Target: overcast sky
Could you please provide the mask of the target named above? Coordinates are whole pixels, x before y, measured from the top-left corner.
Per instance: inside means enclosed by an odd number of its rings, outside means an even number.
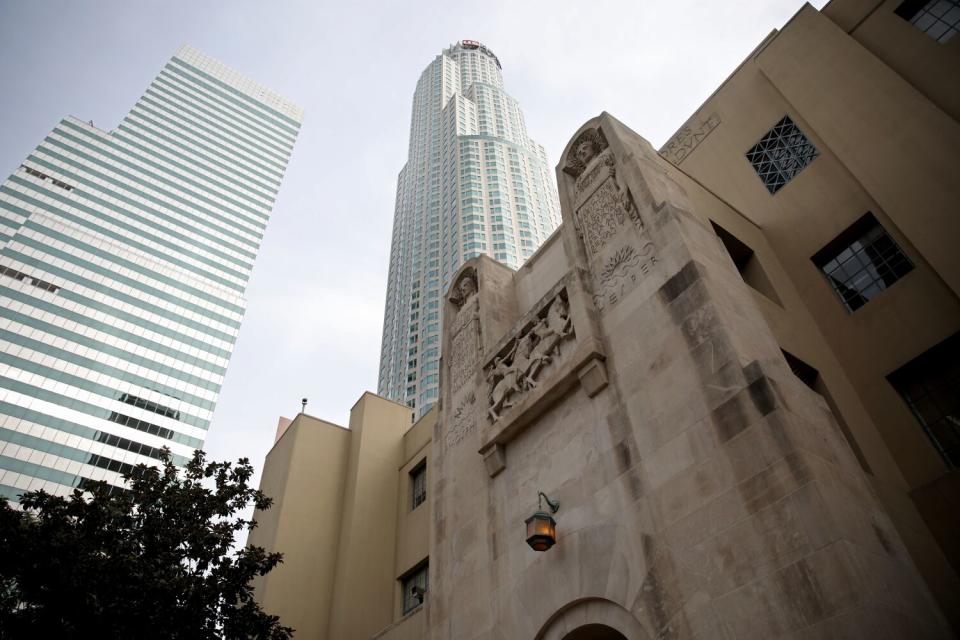
[[[70,114],[112,131],[180,45],[189,43],[305,107],[305,117],[248,290],[248,308],[205,448],[217,460],[247,456],[259,469],[272,443],[278,415],[295,416],[301,396],[310,398],[307,413],[346,425],[349,410],[364,390],[376,391],[379,352],[396,177],[406,159],[412,94],[421,71],[443,48],[461,39],[481,40],[502,62],[506,91],[520,101],[530,134],[545,146],[553,166],[569,137],[584,121],[606,109],[659,148],[771,30],[781,27],[803,4],[797,0],[698,2],[674,0],[579,1],[487,0],[483,2],[214,0],[173,1],[121,0],[0,0],[0,174],[7,176],[63,117]]]

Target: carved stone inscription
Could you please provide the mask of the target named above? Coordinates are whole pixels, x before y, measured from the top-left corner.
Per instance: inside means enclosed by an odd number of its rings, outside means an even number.
[[[662,155],[678,165],[720,124],[720,116],[716,113],[711,113],[703,122],[696,122],[692,119],[685,124],[667,143],[660,151]]]
[[[496,422],[504,410],[514,406],[525,393],[537,386],[537,380],[543,368],[560,356],[562,343],[574,335],[564,290],[545,305],[533,323],[522,330],[507,345],[486,369],[488,388],[488,416],[491,422]]]
[[[450,368],[451,387],[454,392],[460,388],[474,373],[479,357],[479,323],[476,318],[472,318],[454,335],[451,341]]]
[[[647,242],[638,249],[628,244],[619,248],[608,258],[604,261],[597,278],[599,285],[598,289],[594,296],[594,302],[598,310],[602,313],[614,305],[625,296],[631,292],[659,261],[655,253],[655,245],[651,242]]]

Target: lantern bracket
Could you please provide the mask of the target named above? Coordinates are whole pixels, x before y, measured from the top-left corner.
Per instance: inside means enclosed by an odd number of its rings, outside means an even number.
[[[552,500],[545,494],[541,491],[538,491],[538,510],[542,511],[542,501],[546,501],[552,513],[556,513],[560,507],[560,502]]]

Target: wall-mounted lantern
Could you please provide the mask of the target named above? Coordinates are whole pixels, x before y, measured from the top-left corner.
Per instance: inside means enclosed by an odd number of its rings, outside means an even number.
[[[556,523],[551,514],[557,512],[560,506],[559,501],[553,501],[542,492],[538,491],[538,511],[528,518],[525,522],[527,530],[527,542],[532,549],[543,552],[547,550],[556,543]],[[548,513],[542,509],[542,501],[546,501],[551,513]]]

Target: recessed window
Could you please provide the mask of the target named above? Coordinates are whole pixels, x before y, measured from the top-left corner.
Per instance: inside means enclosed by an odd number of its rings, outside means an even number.
[[[813,256],[812,260],[821,270],[847,309],[852,312],[886,289],[913,269],[913,264],[873,215],[868,213]]]
[[[781,304],[780,300],[762,265],[751,248],[730,232],[711,221],[711,225],[724,246],[745,283],[777,304]]]
[[[410,472],[411,502],[411,510],[416,509],[418,506],[426,501],[426,462],[424,461],[412,470]]]
[[[746,157],[771,194],[775,193],[818,156],[818,151],[788,116],[784,116],[760,141],[746,153]]]
[[[906,20],[941,44],[951,39],[960,29],[960,0],[907,0],[899,5],[895,13]]]
[[[401,579],[402,589],[402,613],[405,615],[423,603],[428,586],[428,565],[425,564]]]
[[[831,411],[843,436],[863,471],[873,476],[873,471],[857,441],[832,397],[817,369],[785,350],[781,349],[791,371],[799,380],[816,393],[823,397]]]
[[[960,468],[960,333],[953,336],[933,347],[888,376],[888,380],[903,398],[926,433],[934,447],[951,470]]]
[[[813,367],[787,351],[781,350],[793,374],[812,390],[816,391],[816,382],[819,376],[819,372]]]

